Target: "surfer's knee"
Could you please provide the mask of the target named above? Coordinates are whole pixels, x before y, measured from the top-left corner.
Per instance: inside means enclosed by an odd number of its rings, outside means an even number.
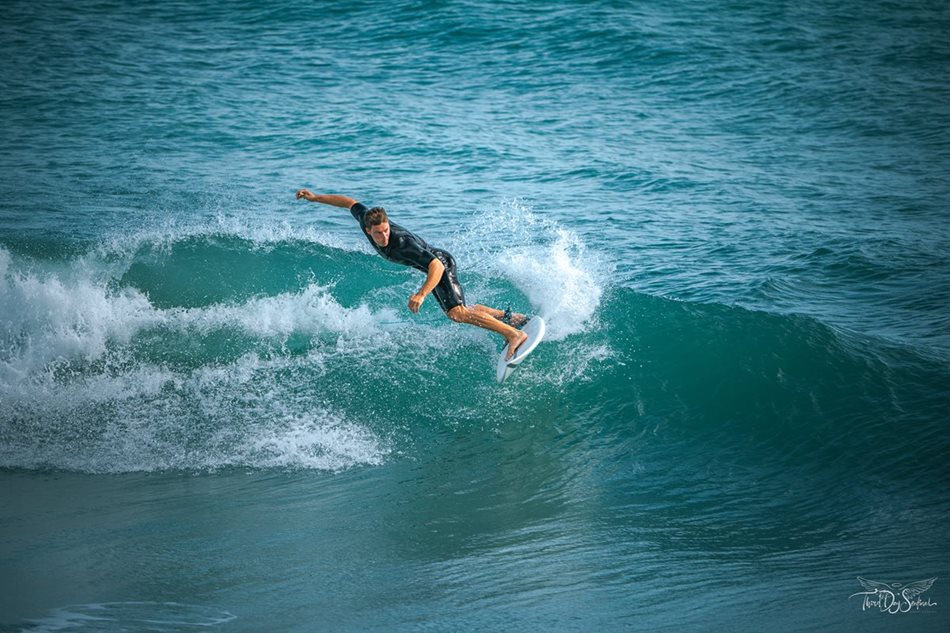
[[[459,305],[450,309],[447,313],[448,317],[455,322],[460,323],[467,322],[468,310],[465,305]]]

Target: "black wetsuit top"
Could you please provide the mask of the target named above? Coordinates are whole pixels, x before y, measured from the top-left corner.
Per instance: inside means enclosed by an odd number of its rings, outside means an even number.
[[[457,279],[454,257],[445,250],[433,247],[411,232],[389,220],[390,236],[387,246],[383,247],[379,246],[366,231],[365,216],[370,209],[358,201],[350,207],[350,212],[359,223],[361,228],[372,246],[381,256],[395,263],[413,267],[427,274],[429,265],[433,259],[437,258],[443,263],[445,270],[442,277],[433,292],[443,310],[447,312],[456,306],[465,304],[463,291]]]

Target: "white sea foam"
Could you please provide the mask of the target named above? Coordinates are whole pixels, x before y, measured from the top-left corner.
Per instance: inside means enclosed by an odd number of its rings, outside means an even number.
[[[255,220],[241,216],[218,213],[204,221],[190,220],[186,222],[172,220],[131,232],[116,233],[106,238],[94,252],[98,256],[132,255],[144,245],[159,250],[169,248],[178,242],[197,237],[227,236],[245,240],[256,247],[265,248],[287,242],[307,242],[346,251],[371,253],[371,249],[358,234],[354,234],[353,239],[343,238],[313,225],[285,220]]]
[[[272,467],[303,467],[324,470],[340,470],[357,463],[379,465],[386,452],[378,438],[364,428],[344,421],[338,417],[326,414],[316,419],[298,415],[286,419],[277,427],[263,429],[247,442],[243,451],[228,457],[230,463]]]
[[[381,464],[390,451],[387,441],[365,425],[348,419],[314,394],[300,391],[300,386],[318,377],[324,368],[317,352],[306,357],[263,359],[251,353],[228,365],[201,367],[192,371],[174,371],[160,366],[140,364],[131,369],[85,375],[64,382],[48,375],[19,387],[21,399],[0,401],[5,441],[0,447],[0,466],[18,468],[60,468],[85,472],[124,472],[233,467],[286,467],[338,471],[358,464]]]
[[[264,338],[289,335],[293,333],[314,334],[327,331],[349,336],[369,336],[379,332],[376,323],[379,319],[365,304],[352,308],[343,308],[331,295],[328,288],[312,284],[300,291],[253,299],[242,303],[219,304],[203,308],[168,310],[170,325],[182,329],[187,328],[205,332],[226,327],[238,328],[250,334]],[[391,311],[384,311],[383,316],[388,319]]]
[[[602,255],[589,250],[577,234],[535,213],[522,201],[508,200],[498,207],[486,211],[470,226],[452,240],[453,247],[459,250],[472,268],[481,271],[486,277],[504,277],[514,283],[529,299],[532,311],[544,317],[548,327],[548,339],[557,340],[585,331],[591,326],[602,296],[606,267]]]
[[[0,260],[6,259],[0,279],[0,384],[20,381],[54,361],[76,359],[91,361],[101,357],[110,341],[126,342],[142,328],[159,324],[164,316],[151,305],[145,295],[132,288],[110,289],[107,282],[88,278],[65,280],[56,275],[15,271],[9,264],[9,253],[0,248]]]
[[[358,464],[379,464],[389,452],[385,441],[361,421],[353,420],[309,391],[300,389],[325,372],[327,356],[398,349],[397,333],[383,331],[377,323],[394,318],[391,310],[372,311],[366,304],[344,309],[325,287],[311,284],[296,292],[198,308],[158,308],[139,290],[117,287],[109,276],[75,270],[60,273],[44,271],[0,248],[0,433],[6,438],[0,449],[0,466],[28,468],[54,467],[89,472],[116,472],[214,468],[226,466],[293,467],[337,470]],[[236,332],[247,339],[248,353],[234,361],[222,363],[211,356],[193,368],[158,363],[134,349],[136,337],[145,333],[165,341],[169,335],[181,335],[186,347],[217,331]],[[282,341],[293,335],[330,338],[313,346],[305,356],[278,354],[266,359],[257,353],[255,340]]]
[[[549,325],[549,338],[556,340],[584,331],[598,308],[603,290],[596,280],[594,274],[583,266],[585,258],[585,247],[575,234],[559,229],[554,243],[539,247],[510,248],[499,257],[499,261],[506,271],[509,278],[526,294],[533,305]]]
[[[163,332],[182,331],[204,334],[223,329],[238,330],[250,336],[261,338],[287,337],[292,334],[315,335],[327,331],[341,336],[370,338],[380,333],[378,322],[393,319],[393,312],[387,309],[375,313],[365,305],[343,308],[325,287],[311,283],[300,291],[198,308],[158,308],[138,289],[114,286],[114,280],[94,273],[61,275],[45,272],[31,272],[12,270],[10,253],[0,248],[0,382],[0,386],[17,383],[49,368],[50,364],[74,361],[93,362],[103,358],[110,346],[128,344],[136,334],[150,328],[161,328]]]

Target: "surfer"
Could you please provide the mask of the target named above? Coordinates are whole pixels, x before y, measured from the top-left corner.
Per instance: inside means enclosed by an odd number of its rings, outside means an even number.
[[[433,247],[411,232],[390,221],[384,207],[369,208],[349,196],[329,194],[315,194],[305,188],[296,192],[296,198],[348,209],[358,222],[375,250],[383,257],[396,263],[416,268],[426,274],[426,279],[419,291],[409,298],[408,305],[411,312],[417,313],[428,294],[434,294],[442,309],[450,319],[456,322],[474,325],[502,335],[508,343],[507,359],[511,359],[517,350],[528,338],[527,334],[515,328],[528,322],[525,315],[496,309],[481,305],[466,305],[463,292],[457,278],[454,258],[445,250]]]

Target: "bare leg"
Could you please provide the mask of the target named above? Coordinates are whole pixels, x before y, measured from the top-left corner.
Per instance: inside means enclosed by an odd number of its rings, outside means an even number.
[[[502,322],[484,311],[461,305],[450,309],[447,315],[454,321],[474,325],[497,333],[503,336],[508,343],[507,359],[511,359],[520,345],[524,343],[528,338],[526,334]]]
[[[482,312],[500,320],[504,315],[504,311],[479,304],[474,304],[476,305],[468,306],[470,310]],[[527,320],[526,315],[518,313],[511,313],[513,326],[522,326]]]

